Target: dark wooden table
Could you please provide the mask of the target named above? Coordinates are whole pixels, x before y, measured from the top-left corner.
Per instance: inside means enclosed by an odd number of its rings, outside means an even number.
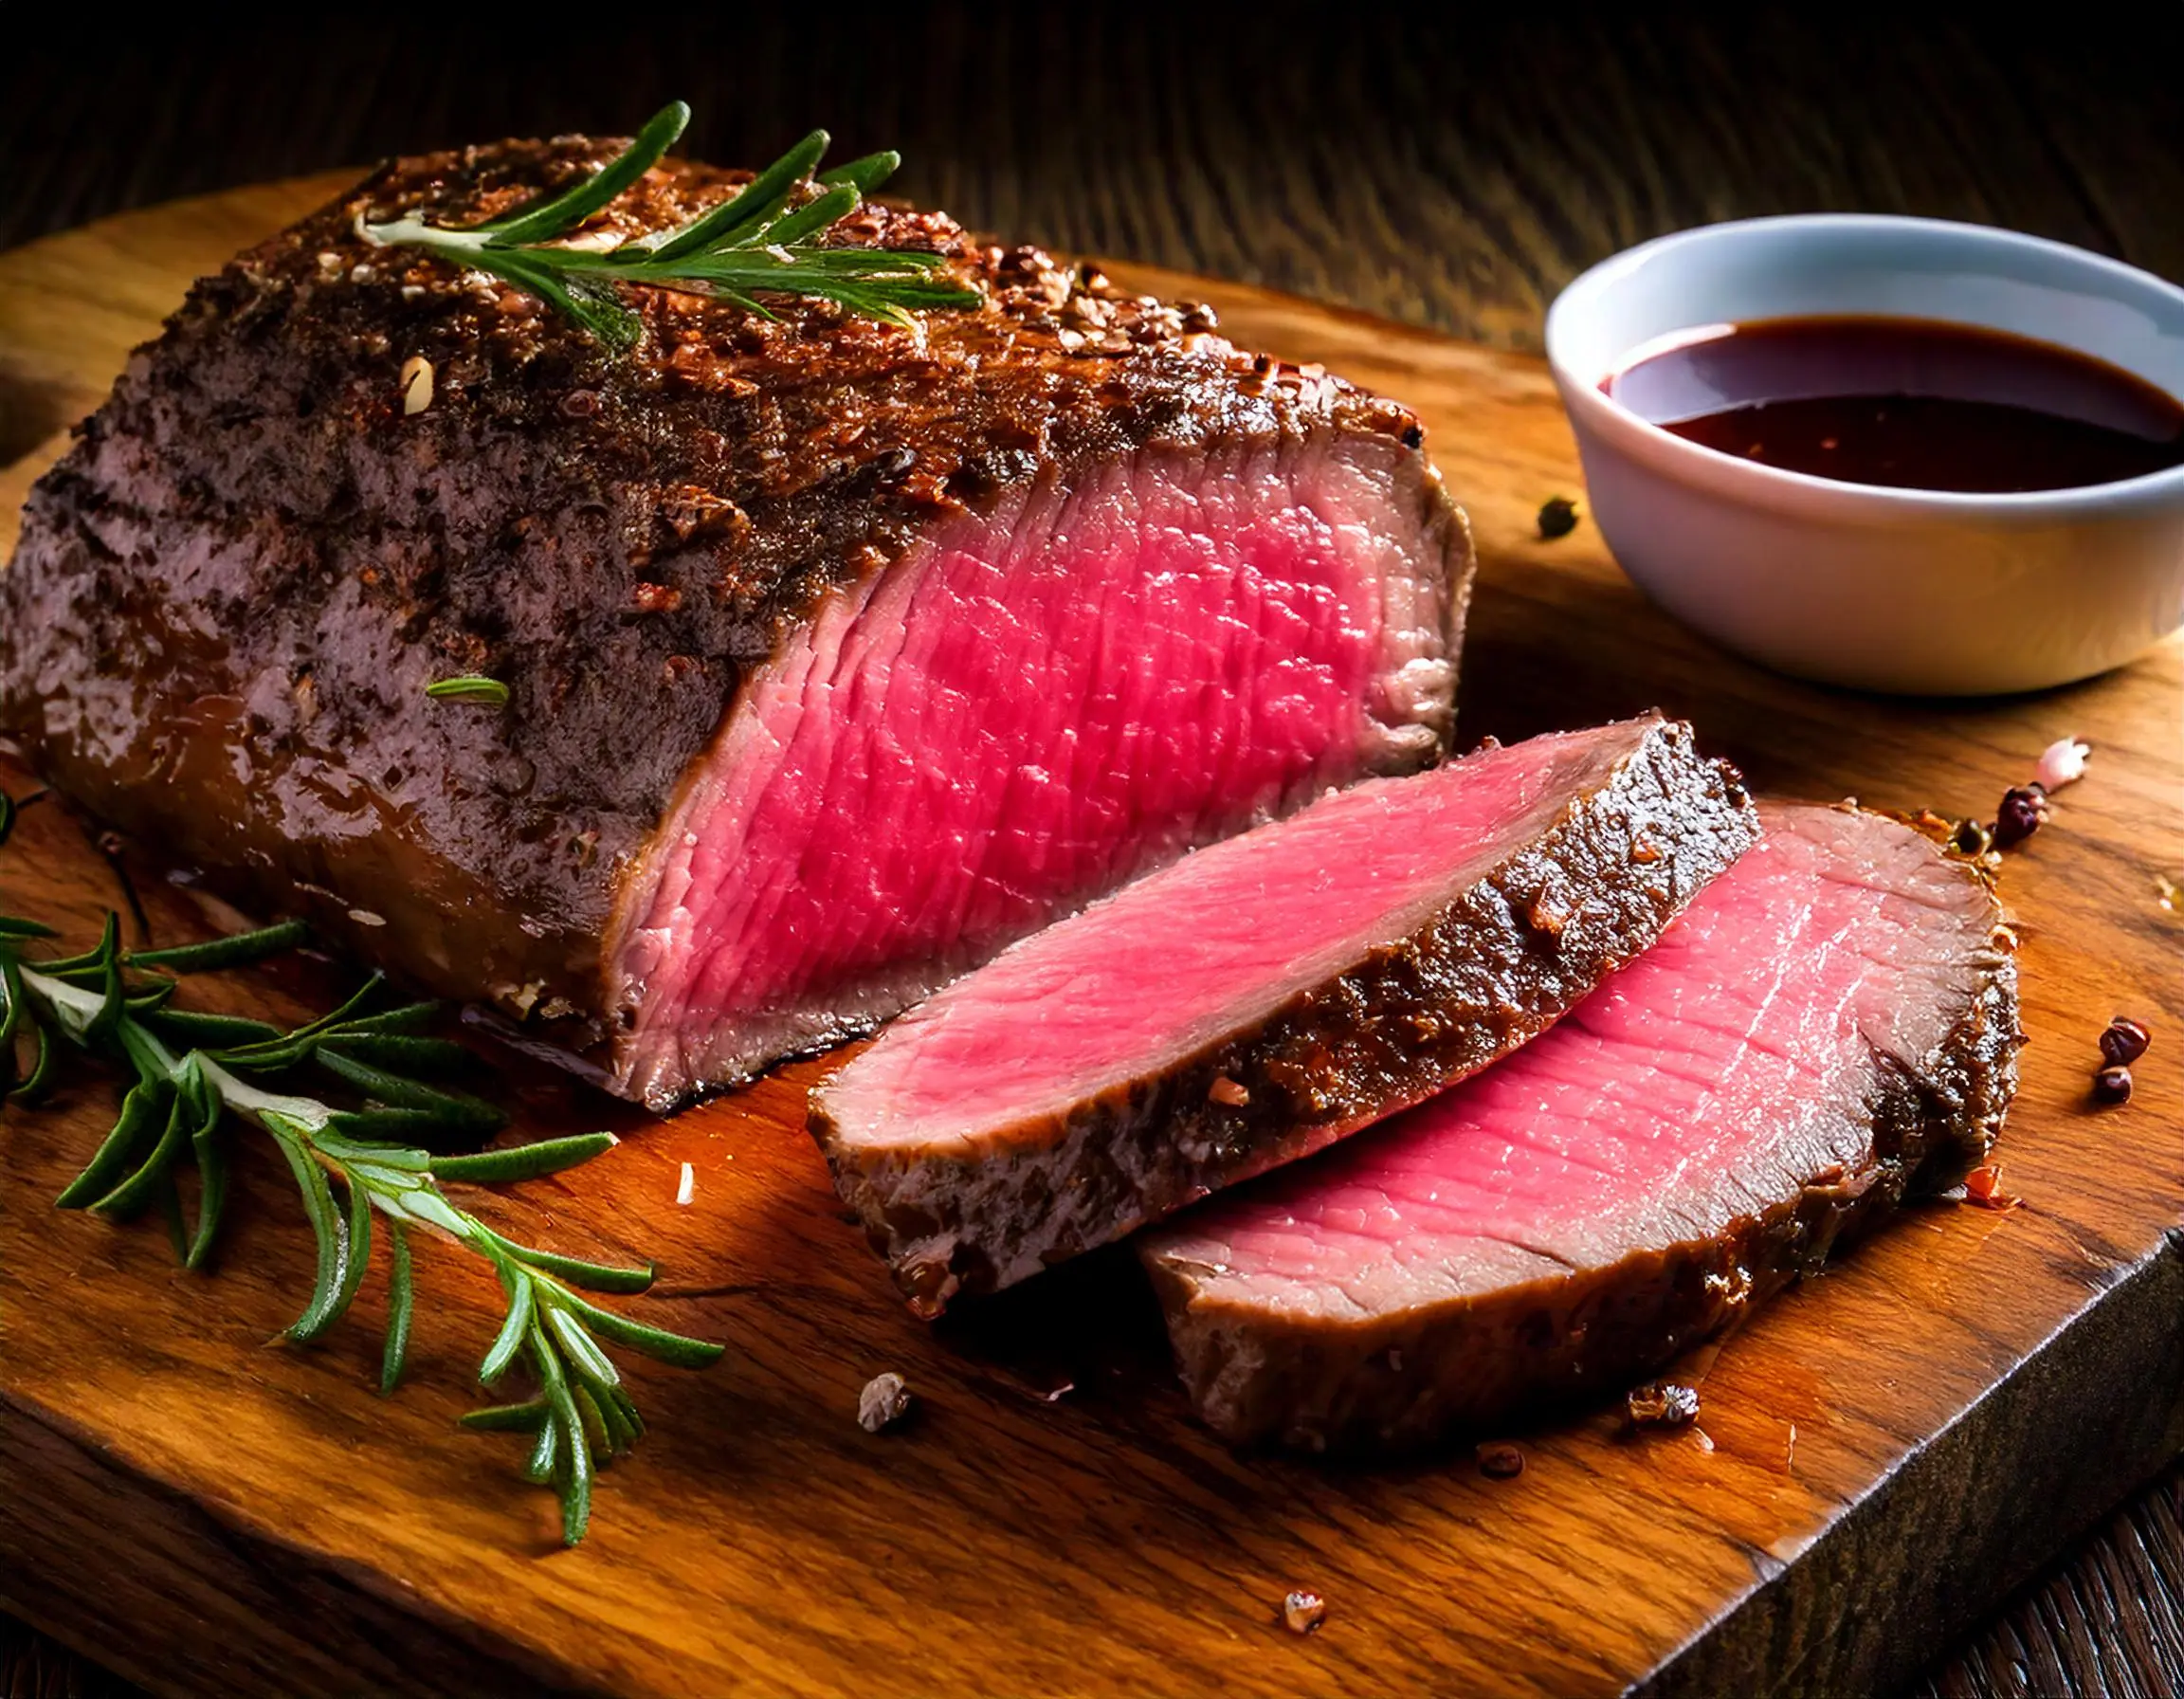
[[[2028,27],[1999,9],[1870,20],[1854,9],[1670,17],[1521,5],[1499,13],[1436,7],[1430,27],[1393,8],[922,7],[590,12],[584,35],[558,9],[395,10],[300,22],[303,9],[182,9],[148,24],[85,9],[9,7],[0,72],[0,248],[132,206],[423,148],[542,129],[624,131],[676,94],[696,106],[690,152],[753,162],[821,122],[852,153],[893,144],[909,155],[900,190],[1011,236],[1266,283],[1505,346],[1537,347],[1545,304],[1574,271],[1646,236],[1721,217],[1820,210],[1900,211],[1992,223],[2069,241],[2184,280],[2184,17],[2075,4]],[[1923,1693],[2154,1696],[2184,1692],[2184,1470],[2175,1469],[2076,1546],[1967,1646],[1938,1647]],[[90,1664],[0,1617],[0,1699],[127,1692]],[[0,396],[0,454],[66,421],[41,416],[38,396]]]

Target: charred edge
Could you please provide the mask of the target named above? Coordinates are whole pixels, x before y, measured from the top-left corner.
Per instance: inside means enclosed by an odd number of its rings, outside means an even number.
[[[1757,839],[1757,817],[1734,769],[1698,755],[1687,725],[1657,722],[1599,790],[1574,802],[1558,822],[1403,943],[1381,949],[1332,982],[1301,995],[1258,1026],[1198,1052],[1166,1073],[1074,1105],[1066,1119],[1010,1137],[1007,1156],[958,1160],[923,1155],[874,1156],[845,1147],[817,1089],[810,1123],[845,1197],[918,1311],[936,1315],[954,1295],[995,1290],[1167,1215],[1217,1189],[1306,1155],[1478,1069],[1551,1025],[1617,964],[1641,953],[1693,896]],[[1247,1102],[1231,1106],[1210,1095],[1220,1077],[1243,1085]]]
[[[1866,1164],[1809,1177],[1793,1197],[1714,1237],[1634,1254],[1600,1270],[1546,1278],[1390,1323],[1349,1327],[1270,1325],[1263,1315],[1204,1301],[1188,1267],[1144,1258],[1169,1320],[1178,1372],[1202,1420],[1233,1445],[1275,1445],[1314,1452],[1413,1450],[1521,1416],[1620,1392],[1699,1343],[1737,1325],[1768,1297],[1809,1274],[1884,1220],[1906,1196],[1952,1184],[1989,1152],[2016,1088],[2019,1025],[2015,964],[1999,949],[1975,958],[1980,990],[1941,1044],[1915,1065],[1878,1053],[1867,1110],[1874,1140]]]

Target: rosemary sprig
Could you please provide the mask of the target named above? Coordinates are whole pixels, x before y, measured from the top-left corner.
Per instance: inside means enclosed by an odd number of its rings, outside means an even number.
[[[413,215],[375,224],[357,216],[357,234],[376,246],[407,246],[511,283],[555,306],[609,348],[626,350],[641,339],[643,321],[617,293],[623,284],[658,285],[718,296],[761,316],[773,317],[755,297],[772,294],[823,299],[864,316],[908,324],[912,310],[976,306],[983,295],[947,273],[945,257],[925,251],[820,246],[818,237],[851,212],[897,169],[901,157],[892,152],[875,153],[813,177],[831,138],[816,129],[727,200],[680,228],[638,238],[607,251],[567,244],[569,236],[647,172],[683,132],[691,109],[677,100],[657,113],[624,152],[578,182],[483,223],[457,229],[433,226]]]
[[[0,1085],[13,1100],[35,1100],[49,1086],[55,1053],[64,1045],[123,1062],[135,1076],[112,1130],[57,1203],[123,1221],[155,1206],[168,1220],[185,1267],[202,1270],[215,1242],[228,1193],[226,1133],[238,1121],[269,1135],[288,1164],[318,1242],[312,1292],[283,1337],[301,1344],[319,1338],[350,1309],[371,1260],[375,1216],[385,1219],[390,1278],[389,1316],[378,1388],[391,1394],[402,1376],[415,1306],[409,1233],[418,1228],[465,1248],[490,1264],[508,1300],[504,1321],[480,1364],[480,1384],[492,1388],[522,1361],[537,1380],[531,1398],[465,1415],[463,1425],[533,1435],[527,1477],[558,1487],[565,1542],[579,1542],[588,1526],[593,1472],[631,1448],[645,1426],[601,1339],[682,1367],[706,1367],[722,1347],[640,1324],[591,1302],[582,1292],[634,1293],[648,1288],[654,1270],[571,1258],[513,1241],[452,1201],[440,1182],[507,1183],[564,1170],[593,1159],[616,1142],[605,1132],[469,1155],[435,1155],[423,1142],[446,1135],[483,1136],[504,1124],[494,1106],[439,1082],[470,1060],[464,1048],[424,1032],[438,1006],[419,1002],[374,1010],[376,977],[334,1013],[287,1032],[251,1019],[173,1008],[179,976],[248,963],[297,945],[305,933],[294,923],[191,946],[127,953],[112,913],[97,948],[74,956],[30,959],[26,948],[54,932],[37,921],[0,913]],[[358,1106],[344,1109],[293,1083],[306,1067],[332,1078]],[[197,1219],[186,1224],[175,1175],[185,1160],[199,1175]],[[13,1078],[20,1042],[27,1039],[34,1061],[20,1081]],[[14,810],[0,794],[0,844]]]

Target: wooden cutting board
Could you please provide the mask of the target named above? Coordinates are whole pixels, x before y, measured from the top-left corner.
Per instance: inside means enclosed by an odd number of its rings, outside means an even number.
[[[662,1286],[631,1308],[731,1346],[710,1374],[634,1368],[652,1434],[601,1486],[590,1542],[557,1550],[551,1496],[518,1480],[519,1444],[453,1429],[499,1308],[490,1277],[449,1250],[424,1245],[411,1380],[390,1401],[368,1391],[382,1305],[375,1276],[354,1319],[311,1350],[270,1343],[308,1288],[309,1238],[274,1153],[246,1146],[216,1272],[180,1274],[155,1224],[122,1230],[48,1206],[112,1115],[111,1082],[82,1071],[51,1108],[9,1114],[0,1142],[0,1603],[159,1692],[1863,1692],[1913,1672],[2078,1528],[2184,1446],[2184,916],[2162,906],[2159,875],[2184,880],[2184,647],[2075,690],[1966,706],[1885,702],[1791,684],[1725,656],[1653,610],[1616,572],[1592,528],[1541,541],[1536,509],[1579,484],[1571,439],[1541,365],[1247,287],[1116,266],[1143,287],[1212,300],[1239,342],[1327,366],[1411,402],[1477,531],[1483,560],[1463,679],[1463,735],[1514,737],[1662,705],[1773,793],[1984,814],[2057,736],[2088,738],[2095,763],[2004,880],[2024,941],[2025,1088],[1998,1152],[2019,1210],[1924,1205],[1745,1328],[1706,1374],[1696,1430],[1635,1438],[1605,1409],[1521,1434],[1523,1474],[1487,1480],[1469,1452],[1374,1470],[1233,1454],[1194,1425],[1167,1372],[1156,1314],[1126,1256],[1094,1256],[934,1330],[908,1317],[840,1209],[800,1124],[810,1064],[661,1125],[532,1072],[504,1083],[526,1129],[610,1124],[636,1135],[591,1168],[478,1204],[559,1249],[659,1258]],[[0,423],[20,446],[87,408],[191,279],[341,186],[319,178],[131,214],[0,258]],[[31,809],[0,861],[0,905],[93,926],[118,888],[90,836],[57,804]],[[2128,1108],[2088,1105],[2095,1035],[2120,1010],[2156,1031]],[[349,975],[306,967],[219,986],[226,1006],[291,1018]],[[892,1368],[922,1400],[906,1431],[869,1436],[854,1421],[861,1384]],[[162,941],[206,929],[182,892],[138,879]],[[1281,1597],[1301,1585],[1326,1596],[1325,1629],[1300,1638],[1278,1624]],[[23,464],[0,486],[11,517],[33,472]]]

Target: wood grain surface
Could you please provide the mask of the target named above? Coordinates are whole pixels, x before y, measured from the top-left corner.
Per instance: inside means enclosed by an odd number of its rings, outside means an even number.
[[[1478,530],[1483,564],[1462,688],[1465,735],[1510,737],[1658,705],[1689,716],[1766,791],[1983,811],[2054,736],[2080,732],[2102,753],[2053,825],[2012,860],[2005,890],[2026,937],[2027,1087],[2000,1151],[2020,1211],[1927,1207],[1742,1332],[1706,1378],[1703,1434],[1633,1443],[1603,1411],[1527,1434],[1524,1475],[1487,1481],[1465,1459],[1343,1472],[1229,1453],[1192,1424],[1167,1375],[1156,1323],[1125,1258],[1094,1256],[936,1332],[910,1322],[841,1213],[799,1123],[808,1066],[663,1125],[522,1072],[510,1080],[527,1131],[608,1123],[638,1135],[594,1167],[478,1206],[574,1252],[658,1254],[665,1276],[648,1312],[732,1345],[712,1376],[636,1373],[655,1433],[601,1490],[592,1540],[574,1554],[552,1549],[550,1498],[515,1481],[512,1449],[452,1432],[497,1297],[482,1272],[428,1254],[413,1383],[384,1403],[365,1391],[376,1296],[321,1349],[274,1347],[310,1260],[284,1174],[260,1151],[240,1164],[232,1238],[212,1280],[176,1274],[161,1236],[46,1208],[111,1110],[106,1086],[83,1080],[49,1113],[10,1116],[0,1166],[0,1601],[157,1691],[828,1691],[883,1682],[928,1690],[1287,1690],[1425,1686],[1490,1691],[1860,1691],[1899,1681],[2184,1443],[2184,1047],[2157,1045],[2128,1110],[2099,1113],[2085,1100],[2094,1034],[2119,1006],[2184,1034],[2178,919],[2157,901],[2157,873],[2184,873],[2184,646],[2072,691],[1980,705],[1896,704],[1793,685],[1724,657],[1646,605],[1585,528],[1555,543],[1536,536],[1538,502],[1576,484],[1567,428],[1538,363],[1252,289],[1119,266],[1144,287],[1212,298],[1240,340],[1338,369],[1412,401]],[[136,215],[0,258],[0,352],[57,393],[90,394],[189,278],[327,191],[320,182]],[[57,804],[29,810],[0,870],[9,902],[89,928],[116,891],[78,824]],[[922,1418],[902,1434],[866,1436],[852,1420],[862,1380],[892,1367],[922,1394]],[[221,987],[229,1005],[294,1016],[325,974]],[[1279,1597],[1300,1583],[1328,1595],[1334,1619],[1307,1641],[1275,1625]],[[161,938],[202,925],[173,887],[139,881]],[[698,1175],[692,1207],[672,1204],[681,1162]],[[0,488],[11,517],[29,467]]]

